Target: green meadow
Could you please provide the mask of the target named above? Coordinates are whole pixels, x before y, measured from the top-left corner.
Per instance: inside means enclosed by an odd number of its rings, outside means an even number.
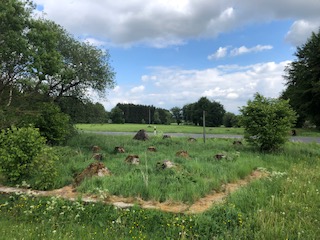
[[[158,134],[167,133],[192,133],[203,134],[203,127],[199,126],[189,125],[179,125],[175,124],[167,125],[159,125],[137,124],[131,124],[127,123],[125,124],[76,124],[77,129],[85,131],[120,132],[136,132],[143,129],[149,133],[153,133],[155,126]],[[206,127],[204,131],[208,134],[226,134],[239,135],[243,135],[245,129],[241,128],[237,128],[215,127]],[[300,129],[296,129],[297,135],[301,136],[320,137],[320,131],[316,129],[311,128],[307,129],[302,129],[298,128]]]
[[[56,197],[37,197],[25,194],[14,194],[0,195],[0,239],[317,239],[320,233],[320,193],[320,149],[317,143],[287,143],[282,150],[275,153],[261,153],[250,147],[244,142],[240,145],[233,145],[233,139],[208,139],[205,144],[201,141],[189,142],[187,138],[174,137],[167,139],[151,135],[148,141],[133,140],[131,136],[110,136],[80,133],[62,147],[53,147],[60,158],[58,165],[59,175],[54,188],[59,188],[73,183],[73,178],[94,161],[92,157],[92,146],[100,146],[102,157],[102,161],[111,172],[111,176],[87,178],[76,188],[79,193],[100,195],[106,198],[115,195],[133,199],[140,198],[146,201],[177,203],[191,205],[212,192],[221,193],[225,191],[224,186],[229,183],[236,183],[256,170],[266,173],[264,178],[257,179],[229,194],[222,203],[212,205],[207,211],[200,213],[173,213],[141,208],[137,203],[133,208],[123,209],[102,202],[94,203],[83,202],[80,197],[75,201],[64,200]],[[126,157],[131,154],[139,156],[140,165],[131,165],[125,162]],[[115,131],[106,128],[111,125],[101,125],[102,129],[93,129],[95,125],[85,129],[79,124],[78,129],[98,131]],[[171,161],[175,166],[169,169],[163,169],[159,164],[166,160]],[[177,156],[176,153],[182,149],[188,153],[188,157]],[[125,148],[125,153],[118,153],[113,150],[119,146]],[[152,145],[158,150],[152,153],[146,149]],[[219,160],[214,157],[217,153],[225,156]],[[135,131],[144,127],[135,125]],[[170,128],[163,132],[174,132]],[[172,126],[177,129],[181,126]],[[121,127],[123,131],[129,131]]]

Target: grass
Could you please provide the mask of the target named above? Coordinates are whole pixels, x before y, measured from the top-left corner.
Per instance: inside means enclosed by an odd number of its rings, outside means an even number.
[[[203,127],[200,126],[182,125],[173,124],[169,125],[159,125],[137,124],[77,124],[76,127],[80,130],[89,131],[122,132],[136,132],[141,129],[143,129],[152,134],[156,125],[157,133],[161,135],[165,133],[192,133],[203,134]],[[243,135],[244,129],[242,128],[236,128],[214,127],[206,127],[206,134],[224,134]],[[313,137],[320,137],[320,131],[316,129],[300,129],[300,128],[296,130],[298,136]]]
[[[102,147],[103,161],[108,168],[112,171],[112,176],[103,179],[99,178],[87,179],[78,187],[78,191],[94,193],[101,189],[107,190],[110,195],[120,195],[126,197],[139,197],[145,200],[161,201],[159,202],[170,201],[192,203],[207,194],[213,190],[220,191],[221,185],[244,177],[252,172],[255,168],[268,166],[263,161],[259,161],[248,152],[239,153],[241,147],[232,145],[233,139],[218,140],[216,139],[208,139],[207,143],[203,145],[202,141],[194,142],[188,142],[186,138],[180,138],[164,139],[152,136],[149,141],[137,141],[127,136],[108,136],[84,134],[80,134],[77,138],[69,142],[69,147],[75,149],[79,149],[78,153],[70,152],[70,156],[63,152],[64,158],[69,159],[70,163],[65,162],[63,165],[63,170],[72,169],[72,174],[79,173],[79,166],[85,167],[83,163],[88,165],[92,160],[90,146],[97,145]],[[130,165],[125,163],[125,159],[130,154],[135,155],[139,155],[140,161],[140,165]],[[175,163],[176,167],[171,169],[162,169],[156,166],[166,160]],[[175,155],[180,149],[189,152],[189,158],[180,157]],[[126,154],[115,153],[113,148],[120,146],[126,150]],[[219,153],[222,153],[227,157],[221,161],[217,161],[214,156]],[[155,146],[158,152],[150,152],[146,150],[150,146]],[[63,179],[62,173],[60,178]]]
[[[170,199],[176,201],[193,202],[212,188],[218,189],[221,184],[244,177],[257,167],[271,173],[268,178],[257,180],[233,193],[227,198],[225,203],[214,206],[206,212],[199,214],[175,214],[143,209],[136,207],[129,209],[120,209],[99,203],[87,204],[80,200],[73,202],[55,198],[41,198],[25,195],[0,195],[0,239],[317,239],[320,233],[320,174],[320,144],[288,143],[282,151],[272,154],[261,154],[245,145],[234,147],[230,139],[211,139],[205,144],[201,142],[189,143],[185,138],[161,139],[153,136],[149,142],[133,141],[129,136],[98,136],[90,134],[81,134],[63,147],[58,147],[57,151],[61,156],[61,163],[59,167],[60,181],[57,185],[63,185],[72,182],[72,175],[82,170],[92,161],[90,149],[91,145],[100,145],[105,156],[104,163],[114,174],[109,178],[86,180],[78,189],[87,192],[103,189],[111,193],[127,196],[140,194],[142,198],[162,201]],[[159,171],[155,168],[156,162],[165,159],[169,159],[178,164],[177,170]],[[132,166],[124,164],[124,159],[130,153],[139,154],[141,158],[141,166]],[[176,157],[175,152],[181,149],[189,151],[190,159]],[[122,146],[128,151],[124,154],[117,154],[113,152],[115,146]],[[228,158],[218,162],[212,157],[217,153],[224,153]],[[145,152],[148,145],[155,145],[159,150],[155,153]],[[142,173],[148,176],[148,185]]]

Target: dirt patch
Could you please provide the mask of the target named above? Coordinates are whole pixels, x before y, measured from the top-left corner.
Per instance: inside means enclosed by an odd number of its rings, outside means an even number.
[[[74,183],[77,187],[85,178],[90,178],[94,176],[97,176],[102,177],[107,175],[111,175],[111,173],[102,162],[95,162],[93,163],[92,163],[77,176],[76,175]]]
[[[131,207],[136,204],[145,209],[156,209],[167,212],[178,213],[194,214],[201,213],[207,210],[215,204],[222,203],[229,194],[250,183],[251,181],[259,179],[267,176],[267,173],[256,170],[244,179],[238,181],[233,183],[229,183],[224,185],[224,192],[214,192],[200,199],[191,205],[183,203],[169,201],[163,202],[149,201],[145,201],[140,198],[136,197],[126,198],[118,196],[107,196],[102,199],[95,195],[85,195],[77,192],[73,186],[66,186],[60,189],[49,191],[39,191],[27,189],[15,188],[10,187],[0,186],[0,193],[25,193],[38,196],[52,196],[61,197],[65,199],[74,201],[81,197],[83,202],[96,202],[101,201],[107,204],[112,204],[117,207],[122,208],[127,208]]]

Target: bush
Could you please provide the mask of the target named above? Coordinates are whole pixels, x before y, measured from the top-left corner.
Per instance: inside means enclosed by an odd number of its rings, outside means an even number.
[[[67,114],[63,113],[58,106],[52,103],[48,103],[44,102],[46,103],[41,103],[36,106],[38,112],[35,114],[26,116],[22,125],[23,126],[31,124],[40,130],[41,135],[46,138],[49,144],[58,145],[63,143],[70,137],[75,133],[75,129],[71,123],[70,118]]]
[[[276,99],[266,98],[261,95],[257,93],[253,101],[248,100],[248,105],[240,109],[241,115],[241,123],[245,129],[244,136],[247,141],[252,145],[260,148],[261,151],[271,151],[279,149],[288,139],[290,131],[293,125],[296,120],[296,115],[294,111],[289,107],[288,101],[280,99]]]
[[[41,136],[39,130],[33,127],[29,127],[17,128],[13,127],[6,130],[2,130],[0,134],[0,153],[1,171],[4,175],[8,183],[15,184],[20,184],[24,181],[30,183],[32,188],[33,187],[41,189],[46,189],[53,185],[56,174],[55,165],[57,158],[53,153],[51,148],[47,147],[45,138]]]

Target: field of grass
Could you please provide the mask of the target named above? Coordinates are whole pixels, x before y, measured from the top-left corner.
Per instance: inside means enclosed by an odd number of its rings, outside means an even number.
[[[171,124],[173,125],[159,125],[137,124],[77,124],[76,127],[80,130],[89,131],[122,132],[136,132],[143,129],[152,134],[155,126],[156,127],[158,134],[173,133],[194,133],[203,134],[203,127],[199,126],[183,125]],[[242,128],[236,128],[214,127],[206,127],[206,134],[226,134],[243,135],[244,129]],[[320,131],[316,129],[296,129],[297,135],[300,136],[316,137],[320,137]]]
[[[254,181],[228,196],[225,202],[211,207],[208,211],[198,214],[176,214],[142,209],[137,206],[130,209],[120,209],[100,203],[88,204],[80,200],[73,202],[53,197],[41,198],[25,195],[0,195],[0,239],[317,239],[320,233],[320,174],[320,144],[288,143],[281,152],[270,154],[262,154],[245,145],[234,147],[232,139],[210,139],[206,142],[188,142],[186,138],[164,139],[152,136],[149,141],[137,141],[127,136],[105,136],[90,134],[80,134],[63,147],[55,147],[60,156],[59,175],[56,188],[72,183],[74,175],[80,172],[93,161],[91,147],[96,144],[101,147],[104,163],[111,171],[113,175],[102,178],[87,179],[76,189],[84,193],[99,193],[120,195],[126,197],[139,197],[147,200],[191,203],[212,191],[223,191],[222,185],[244,178],[257,168],[269,173],[269,177]],[[137,154],[140,158],[140,165],[128,165],[124,161],[128,154]],[[158,169],[157,162],[169,160],[177,164],[175,169]],[[175,156],[180,149],[189,152],[189,158]],[[113,152],[116,146],[122,146],[127,152],[122,154]],[[220,152],[227,157],[218,162],[213,156]],[[153,153],[146,150],[150,146],[155,146],[158,151]]]

